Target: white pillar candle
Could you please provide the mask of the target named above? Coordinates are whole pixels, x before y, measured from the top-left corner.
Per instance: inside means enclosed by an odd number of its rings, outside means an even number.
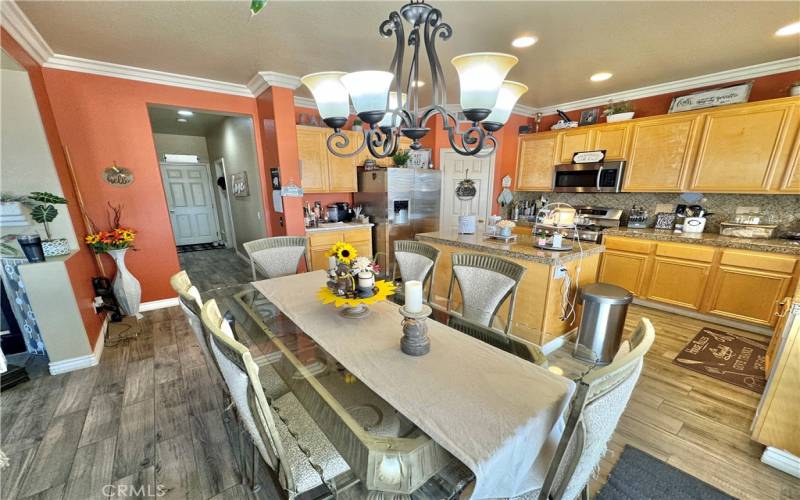
[[[337,258],[334,256],[329,256],[328,259],[328,269],[331,270],[336,268],[337,266]]]
[[[421,281],[406,281],[404,286],[405,302],[405,309],[409,312],[414,313],[418,313],[422,311],[423,297],[423,289]]]

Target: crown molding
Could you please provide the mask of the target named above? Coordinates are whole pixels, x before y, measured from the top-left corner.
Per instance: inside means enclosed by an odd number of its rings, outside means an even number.
[[[540,108],[533,110],[544,115],[555,114],[557,109],[563,111],[569,111],[607,104],[610,100],[617,101],[630,100],[720,84],[791,71],[800,70],[800,56],[740,68],[659,84],[634,89]]]
[[[253,76],[248,82],[246,86],[254,96],[258,96],[269,87],[279,87],[288,88],[292,90],[296,89],[301,85],[300,78],[296,76],[270,71],[260,71]]]
[[[47,68],[73,71],[98,75],[180,87],[198,90],[217,92],[241,96],[252,97],[251,93],[245,85],[178,74],[81,58],[59,54],[54,54],[42,65]]]
[[[3,27],[37,63],[41,65],[53,55],[53,51],[14,0],[4,0],[0,2],[0,23]]]
[[[517,103],[512,110],[512,113],[515,114],[528,117],[534,117],[538,110],[536,108]]]
[[[294,96],[294,103],[295,107],[299,107],[315,109],[317,108],[316,103],[313,98],[309,98],[298,96]]]

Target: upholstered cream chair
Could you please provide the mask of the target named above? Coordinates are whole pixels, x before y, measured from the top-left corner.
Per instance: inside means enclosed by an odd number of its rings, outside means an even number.
[[[310,269],[306,252],[307,238],[298,236],[280,236],[278,237],[264,238],[244,243],[243,245],[249,257],[254,281],[258,279],[256,271],[268,278],[272,278],[289,275],[296,274],[301,259],[305,259],[306,269]]]
[[[652,346],[655,336],[654,328],[648,319],[641,318],[629,341],[625,341],[610,365],[592,370],[579,381],[571,405],[564,430],[549,467],[543,488],[537,495],[540,500],[555,499],[575,499],[578,495],[587,499],[587,483],[605,451],[619,420],[629,401],[642,369],[645,355]]]
[[[523,266],[496,256],[472,253],[452,254],[452,273],[449,287],[447,308],[449,313],[455,312],[452,308],[456,282],[460,292],[462,307],[460,314],[466,319],[479,325],[491,328],[500,306],[509,297],[508,315],[502,332],[508,334],[511,328],[514,310],[517,287],[526,270]]]
[[[434,270],[440,254],[440,250],[430,245],[412,240],[396,240],[394,243],[394,256],[395,266],[391,277],[395,279],[399,270],[400,277],[403,282],[410,281],[421,281],[424,290],[427,284],[427,301],[430,302],[433,289]]]
[[[337,479],[349,473],[349,467],[293,394],[289,393],[281,397],[282,407],[290,409],[283,418],[279,417],[269,405],[259,377],[259,368],[248,349],[223,331],[224,320],[215,300],[211,299],[203,307],[201,317],[204,324],[211,334],[211,350],[218,363],[240,416],[240,420],[251,439],[259,456],[277,475],[281,484],[291,500],[302,494],[304,499],[328,495],[336,489]]]
[[[173,289],[179,296],[179,304],[207,360],[213,363],[213,358],[210,353],[207,341],[200,318],[200,313],[203,304],[199,291],[192,283],[186,271],[182,270],[177,273],[170,278],[170,284]]]

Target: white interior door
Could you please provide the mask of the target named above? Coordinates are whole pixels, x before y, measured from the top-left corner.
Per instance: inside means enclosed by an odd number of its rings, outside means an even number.
[[[219,240],[219,228],[211,185],[208,164],[187,164],[161,163],[161,170],[173,231],[177,245],[211,243]]]
[[[494,154],[484,158],[479,158],[463,156],[449,149],[442,149],[440,156],[440,168],[442,172],[442,179],[440,227],[442,231],[450,230],[458,231],[458,217],[462,215],[477,215],[479,226],[484,223],[489,214],[491,206],[490,201],[494,171]],[[470,200],[459,200],[455,193],[458,183],[468,177],[474,181],[477,192],[476,196]]]

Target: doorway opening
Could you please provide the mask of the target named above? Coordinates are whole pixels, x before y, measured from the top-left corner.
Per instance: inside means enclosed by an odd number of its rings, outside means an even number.
[[[253,120],[251,116],[232,115],[171,106],[149,105],[148,109],[159,166],[176,247],[182,264],[189,262],[204,262],[213,264],[215,255],[222,260],[223,254],[199,254],[205,251],[225,251],[246,260],[243,243],[267,236],[266,216],[262,196],[261,175],[257,160]],[[202,275],[205,271],[196,270],[196,275]]]
[[[459,225],[459,217],[465,215],[476,215],[478,227],[485,223],[490,213],[492,205],[492,191],[495,163],[495,154],[485,157],[463,156],[450,149],[442,148],[440,155],[440,168],[442,172],[442,183],[440,209],[440,231],[458,231]],[[456,195],[456,187],[466,179],[472,180],[476,191],[475,196],[470,198],[461,198]]]

